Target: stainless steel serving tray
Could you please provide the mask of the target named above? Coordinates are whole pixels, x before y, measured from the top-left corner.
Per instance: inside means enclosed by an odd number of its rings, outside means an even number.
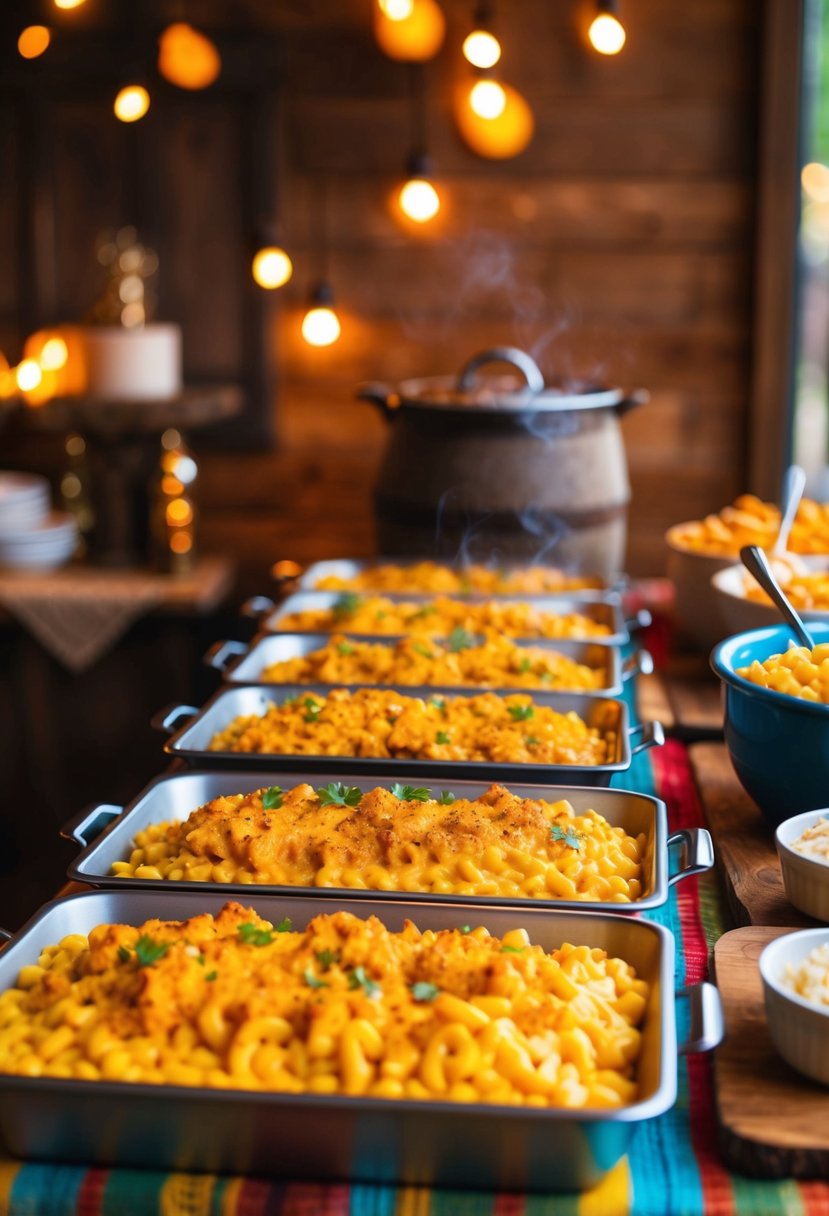
[[[170,889],[172,881],[113,877],[112,864],[129,858],[135,834],[153,824],[185,820],[193,810],[218,797],[251,791],[266,785],[285,783],[285,775],[256,772],[218,772],[214,770],[163,775],[149,784],[127,808],[103,803],[90,808],[63,829],[63,835],[84,848],[68,871],[69,878],[96,886]],[[711,838],[706,829],[690,829],[668,835],[665,805],[661,800],[633,792],[575,787],[556,788],[510,785],[518,797],[549,800],[568,798],[578,815],[593,808],[615,826],[620,826],[630,835],[646,834],[647,842],[643,866],[643,888],[641,898],[624,905],[607,901],[572,901],[500,897],[463,896],[462,902],[479,907],[547,908],[551,910],[641,912],[665,903],[669,886],[684,877],[712,868],[714,860]],[[395,901],[457,903],[461,896],[411,892],[356,891],[351,889],[257,885],[256,890],[265,894],[298,895],[335,899],[377,897]],[[307,771],[289,776],[288,785],[307,783],[316,788],[331,780],[351,781],[346,775]],[[452,781],[452,791],[459,797],[474,799],[486,792],[486,784]],[[205,891],[215,883],[175,881],[175,890]],[[388,784],[388,777],[361,779],[358,784],[364,791]],[[224,891],[249,898],[250,884],[223,884]],[[669,850],[681,849],[679,869],[669,877]]]
[[[618,1110],[574,1110],[302,1094],[298,1095],[119,1082],[0,1075],[0,1132],[10,1152],[25,1158],[186,1171],[287,1176],[298,1179],[343,1179],[515,1190],[574,1190],[594,1186],[625,1152],[638,1124],[669,1109],[675,1102],[677,1058],[674,985],[674,942],[668,930],[647,921],[602,914],[486,909],[473,918],[499,936],[520,924],[548,951],[565,941],[600,948],[629,962],[652,987],[644,1022],[638,1077],[642,1098]],[[227,894],[109,890],[73,895],[47,905],[21,929],[0,956],[0,990],[13,985],[22,966],[35,963],[42,949],[69,934],[87,934],[96,925],[115,922],[138,925],[151,918],[182,920],[203,912],[217,913]],[[460,927],[471,919],[468,905],[410,906],[383,900],[340,901],[338,907],[363,917],[375,914],[394,932],[410,917],[421,929]],[[722,1021],[717,994],[710,984],[691,988],[692,1037],[679,1051],[708,1050],[722,1039]],[[268,897],[250,888],[245,903],[275,924],[287,915],[298,929],[331,906],[321,899]]]
[[[436,564],[454,567],[454,563],[446,563],[424,557],[388,557],[379,556],[366,559],[342,558],[314,562],[295,578],[286,578],[275,573],[275,580],[282,585],[294,584],[299,591],[311,591],[320,590],[317,585],[322,578],[335,577],[346,580],[380,566],[393,565],[404,568],[414,566],[428,560],[434,560]],[[569,590],[562,593],[577,598],[592,591],[608,591],[621,592],[627,584],[627,577],[622,573],[601,580],[601,587]],[[506,595],[510,597],[521,594],[523,598],[535,600],[540,595],[545,598],[551,592],[535,593],[470,592],[454,592],[450,594],[472,599],[499,599]],[[422,590],[408,592],[388,593],[382,590],[372,591],[360,589],[360,594],[366,593],[395,596],[402,598],[430,598],[439,593]],[[506,563],[499,564],[498,569],[508,575],[526,570],[535,566],[546,568],[546,563]],[[462,572],[463,566],[458,566],[458,573]],[[551,564],[550,568],[561,569]],[[562,571],[567,574],[578,572]]]
[[[627,705],[622,700],[573,694],[533,694],[534,702],[562,713],[575,712],[590,725],[604,722],[605,717],[613,717],[610,727],[616,731],[616,754],[612,762],[596,765],[558,765],[399,759],[374,757],[313,756],[282,753],[243,753],[208,750],[211,739],[239,715],[263,715],[271,704],[280,704],[289,698],[317,694],[324,697],[331,689],[318,685],[247,685],[222,689],[200,709],[183,703],[166,707],[153,716],[151,726],[172,735],[165,745],[165,752],[198,766],[294,772],[313,768],[322,773],[340,772],[352,777],[364,774],[409,775],[421,783],[430,778],[449,781],[464,779],[477,781],[530,782],[541,785],[578,784],[589,786],[608,785],[612,776],[629,768],[633,756],[644,749],[665,742],[661,724],[652,721],[630,729]],[[464,697],[480,695],[480,689],[453,690],[435,687],[428,689],[428,696],[445,695]],[[631,743],[638,734],[639,742]]]
[[[650,614],[643,609],[630,619],[624,619],[621,597],[617,593],[596,591],[575,597],[571,595],[529,597],[517,595],[497,597],[499,604],[531,602],[533,607],[540,611],[561,614],[579,613],[609,628],[609,635],[602,635],[602,641],[608,644],[621,645],[628,641],[632,632],[650,623]],[[267,597],[254,597],[243,606],[242,615],[259,617],[259,627],[264,632],[277,632],[281,630],[281,621],[294,612],[332,609],[343,592],[309,592],[291,594],[276,607]],[[436,598],[432,596],[383,595],[384,598],[398,602],[417,601]],[[355,636],[375,636],[371,634],[358,634],[344,624],[331,631],[316,631],[324,636],[331,632],[338,632]],[[468,597],[450,596],[443,598],[458,599],[465,603],[472,602]],[[493,597],[484,596],[477,599],[484,601]],[[421,636],[428,638],[429,634],[425,632]]]
[[[262,673],[271,664],[308,655],[322,647],[329,636],[316,633],[268,633],[260,635],[249,644],[230,640],[216,642],[205,655],[205,663],[220,672],[224,681],[230,684],[261,684],[277,687],[283,682],[263,680]],[[622,692],[624,682],[638,673],[652,671],[653,665],[649,652],[640,649],[622,662],[619,647],[602,642],[542,639],[538,640],[516,639],[516,645],[561,653],[576,662],[603,669],[606,673],[604,686],[588,693],[573,690],[574,694],[616,696]],[[417,696],[432,688],[422,685],[405,685],[396,680],[386,683],[367,681],[364,686],[409,688]],[[545,690],[508,686],[473,686],[479,691],[489,688],[499,692],[534,694]],[[363,641],[393,646],[400,639],[401,635],[364,635]],[[469,689],[471,685],[457,685],[458,690]],[[327,687],[343,686],[340,682]]]

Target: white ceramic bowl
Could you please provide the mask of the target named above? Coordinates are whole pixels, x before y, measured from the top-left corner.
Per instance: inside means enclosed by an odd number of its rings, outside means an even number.
[[[690,524],[676,524],[666,532],[665,539],[668,548],[667,573],[675,587],[675,604],[677,620],[683,631],[701,648],[708,651],[729,633],[722,617],[719,603],[711,584],[712,576],[733,564],[734,555],[713,555],[691,550],[679,543],[677,538]]]
[[[782,980],[787,962],[797,966],[816,947],[829,942],[829,927],[800,931],[785,935],[770,943],[760,955],[759,966],[762,981],[768,1030],[776,1050],[793,1069],[829,1087],[829,1008],[824,1008],[783,987]]]
[[[829,809],[804,812],[783,821],[775,831],[775,840],[787,897],[794,907],[817,920],[829,922],[829,864],[809,857],[790,847],[791,843],[822,817],[829,818]]]
[[[741,562],[712,573],[711,584],[719,618],[726,627],[726,633],[736,633],[778,624],[780,620],[780,615],[774,605],[749,599],[745,596],[745,580],[749,577]],[[829,571],[829,555],[797,557],[810,572]],[[800,613],[805,620],[829,621],[829,612],[822,611]]]

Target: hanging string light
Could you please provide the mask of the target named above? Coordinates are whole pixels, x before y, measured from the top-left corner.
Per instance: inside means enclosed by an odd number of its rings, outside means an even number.
[[[412,65],[409,70],[412,131],[412,150],[406,161],[407,178],[399,190],[396,198],[397,206],[404,217],[419,226],[426,224],[437,216],[442,202],[440,194],[432,181],[434,169],[433,162],[426,149],[428,141],[427,134],[426,107],[423,69]]]
[[[159,52],[157,64],[159,73],[175,86],[190,90],[200,90],[208,87],[215,82],[221,71],[221,58],[215,43],[208,37],[185,22],[176,22],[167,27],[159,37]]]
[[[462,49],[465,58],[474,67],[484,70],[492,68],[501,58],[501,45],[491,30],[492,16],[492,4],[483,2],[476,5],[473,17],[473,29],[464,40]]]
[[[276,290],[289,282],[293,274],[292,259],[283,247],[279,239],[279,213],[277,183],[279,178],[278,169],[282,141],[281,116],[277,98],[272,98],[262,103],[268,109],[261,116],[263,127],[270,133],[267,145],[260,162],[260,171],[257,177],[257,192],[256,207],[259,220],[251,266],[252,275],[257,285],[266,290]]]
[[[116,95],[113,105],[114,113],[119,120],[125,123],[136,122],[145,116],[150,106],[150,95],[148,91],[142,84],[131,83],[122,87]]]
[[[80,7],[86,0],[53,0],[54,6],[61,10],[70,10]]]
[[[263,244],[254,254],[251,267],[254,280],[262,288],[268,290],[278,289],[290,281],[293,274],[293,265],[291,259],[284,249],[274,244]]]
[[[620,53],[626,41],[626,31],[618,16],[619,6],[618,0],[596,0],[597,13],[588,30],[588,37],[594,49],[601,54],[610,56]]]
[[[42,25],[31,25],[22,30],[18,38],[17,46],[19,54],[25,59],[35,59],[44,53],[50,44],[51,36],[49,29]]]
[[[334,307],[334,292],[328,277],[328,241],[327,192],[323,181],[313,196],[316,212],[315,232],[320,270],[320,277],[310,294],[309,305],[301,324],[301,333],[305,342],[314,347],[327,347],[334,344],[341,336],[341,324]]]
[[[381,50],[389,57],[398,60],[412,62],[422,62],[433,58],[441,48],[445,36],[446,24],[443,12],[436,0],[375,0],[374,17],[374,33]]]

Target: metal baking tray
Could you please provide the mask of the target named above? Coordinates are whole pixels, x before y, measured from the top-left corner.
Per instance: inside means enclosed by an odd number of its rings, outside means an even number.
[[[301,574],[287,579],[274,568],[272,575],[276,582],[284,586],[294,584],[298,591],[315,591],[319,580],[326,577],[350,579],[369,570],[386,565],[408,568],[430,559],[461,572],[464,566],[439,561],[425,557],[388,557],[378,556],[365,559],[343,558],[318,561],[308,566]],[[627,577],[621,573],[600,580],[600,587],[568,590],[562,593],[572,597],[578,597],[596,590],[621,592],[627,585]],[[550,592],[537,593],[507,593],[470,591],[449,593],[471,599],[499,599],[506,595],[513,597],[519,594],[528,599],[536,599],[539,594],[546,597]],[[371,591],[360,589],[360,593],[382,594],[402,598],[430,598],[438,593],[423,590],[389,593],[381,590]],[[547,567],[547,562],[521,563],[504,562],[498,564],[498,569],[507,575],[526,570],[534,566]],[[550,568],[561,569],[553,563],[549,563]],[[577,571],[562,571],[566,574],[577,574]]]
[[[590,725],[612,719],[609,728],[615,730],[617,751],[613,761],[597,765],[560,765],[399,759],[376,757],[311,756],[282,753],[240,753],[208,750],[211,739],[239,715],[263,715],[271,704],[280,704],[289,698],[314,694],[325,696],[330,690],[324,685],[242,685],[221,690],[201,708],[178,703],[161,709],[151,720],[152,727],[172,735],[164,747],[164,751],[193,765],[279,771],[300,771],[311,767],[322,773],[340,772],[352,777],[364,774],[409,775],[421,783],[428,779],[533,782],[540,785],[577,784],[588,786],[608,785],[613,775],[629,768],[633,756],[646,748],[664,743],[664,733],[658,721],[629,727],[628,707],[623,700],[574,694],[533,694],[534,703],[564,713],[575,712]],[[439,686],[428,689],[428,696],[445,695],[464,697],[480,695],[480,689],[449,690]]]
[[[565,941],[601,948],[628,961],[651,986],[638,1071],[641,1099],[620,1109],[575,1110],[355,1097],[276,1093],[43,1077],[0,1076],[0,1133],[11,1153],[25,1158],[214,1173],[252,1174],[510,1190],[575,1190],[594,1186],[626,1151],[638,1124],[671,1108],[677,1095],[677,1052],[708,1050],[722,1039],[722,1019],[716,990],[708,984],[690,988],[692,1023],[691,1040],[676,1048],[673,938],[665,928],[643,920],[596,913],[572,913],[486,909],[472,919],[499,936],[519,925],[526,928],[532,941],[551,951]],[[22,966],[35,963],[42,949],[69,934],[86,934],[100,923],[140,924],[151,918],[182,920],[198,914],[219,912],[227,894],[107,890],[74,895],[48,904],[23,927],[0,956],[0,990],[13,985]],[[381,900],[340,900],[337,907],[363,917],[375,914],[394,932],[410,917],[422,929],[459,928],[471,919],[468,905],[408,905]],[[298,929],[331,907],[323,900],[266,896],[250,888],[245,903],[274,924],[287,915]]]
[[[273,663],[308,655],[324,646],[329,635],[314,633],[269,633],[260,635],[249,644],[230,640],[216,642],[204,657],[205,663],[221,673],[224,681],[231,684],[265,684],[278,687],[282,681],[263,681],[262,672]],[[605,670],[604,686],[588,693],[572,690],[579,695],[618,696],[622,691],[624,682],[637,674],[654,670],[652,660],[648,651],[639,650],[622,661],[619,647],[602,642],[542,639],[538,640],[516,639],[516,646],[558,652],[579,663]],[[366,681],[365,686],[411,688],[415,695],[421,695],[432,686],[402,684],[398,681],[382,682]],[[402,635],[364,635],[364,641],[393,646]],[[496,692],[527,693],[543,692],[544,688],[497,686]],[[479,691],[493,686],[457,685],[458,690],[473,688]],[[327,687],[343,686],[341,682]]]
[[[517,595],[497,597],[499,604],[531,602],[534,608],[559,615],[577,613],[609,628],[610,632],[601,639],[606,644],[621,645],[629,641],[631,633],[650,624],[651,617],[647,610],[641,610],[630,618],[624,618],[621,598],[617,593],[596,591],[575,597],[571,595],[529,597]],[[337,592],[297,592],[283,600],[277,608],[268,597],[256,597],[246,602],[241,611],[243,616],[259,618],[259,628],[264,632],[277,632],[281,630],[281,621],[294,612],[331,609],[343,593]],[[330,631],[314,631],[324,636],[336,632],[357,636],[373,636],[349,630],[345,624]],[[436,597],[392,596],[381,597],[398,602],[417,601]],[[445,597],[470,602],[463,597]],[[417,636],[429,637],[429,633],[423,632]],[[493,597],[478,597],[483,601]]]
[[[182,772],[157,778],[125,809],[118,805],[96,804],[63,828],[62,836],[81,845],[83,850],[68,870],[69,878],[96,886],[170,889],[171,880],[119,878],[112,876],[112,863],[129,859],[135,834],[153,824],[185,820],[193,810],[216,798],[250,791],[285,780],[284,775],[252,772],[218,772],[214,770]],[[513,785],[509,787],[518,797],[545,800],[567,798],[579,815],[591,808],[631,835],[645,834],[647,842],[643,865],[643,890],[640,898],[624,905],[607,901],[572,901],[500,897],[464,896],[462,902],[481,907],[500,906],[518,909],[544,907],[552,910],[641,912],[665,903],[670,885],[683,878],[712,868],[714,861],[712,840],[706,829],[688,829],[668,835],[665,804],[659,799],[627,791],[572,787],[556,788]],[[352,889],[264,885],[255,888],[265,894],[303,894],[330,898],[378,896],[396,901],[458,903],[461,896],[411,892],[356,891]],[[317,788],[334,779],[348,783],[345,775],[309,771],[290,775],[289,785],[305,783]],[[456,797],[475,799],[484,793],[488,786],[470,782],[451,782]],[[205,891],[215,883],[175,881],[176,890]],[[249,897],[250,884],[222,884],[226,892]],[[360,779],[359,786],[365,791],[388,784],[388,778]],[[669,852],[677,849],[681,854],[676,872],[669,876]]]

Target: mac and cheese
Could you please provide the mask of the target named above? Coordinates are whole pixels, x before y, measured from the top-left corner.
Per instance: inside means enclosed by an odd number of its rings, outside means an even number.
[[[671,542],[683,548],[706,554],[738,557],[741,548],[748,545],[756,545],[769,550],[776,540],[780,522],[780,511],[774,504],[764,502],[752,494],[743,494],[736,499],[733,505],[724,507],[719,513],[706,516],[703,520],[675,526],[670,532]],[[829,504],[821,504],[808,499],[802,499],[788,540],[788,550],[793,553],[804,554],[829,553]]]
[[[756,659],[748,666],[736,669],[737,674],[748,680],[771,690],[814,702],[829,703],[829,643],[821,643],[810,650],[806,647],[792,646],[784,653],[771,655],[761,663]]]
[[[368,566],[349,577],[330,575],[319,578],[313,586],[318,590],[352,590],[390,593],[481,594],[546,594],[586,589],[602,589],[602,580],[596,576],[570,574],[557,568],[538,565],[523,568],[499,569],[477,564],[466,565],[459,569],[431,561],[422,561],[409,565],[381,564]]]

